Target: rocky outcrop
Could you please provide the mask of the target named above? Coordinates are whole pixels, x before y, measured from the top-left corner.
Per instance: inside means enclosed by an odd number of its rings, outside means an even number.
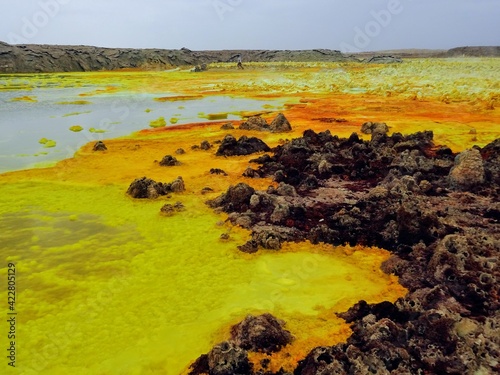
[[[266,120],[260,116],[254,116],[250,117],[238,127],[242,130],[263,131],[269,131],[275,133],[288,132],[292,130],[291,124],[289,122],[283,114],[279,113],[273,120],[269,125]]]
[[[244,122],[240,124],[239,129],[244,130],[261,131],[265,131],[269,130],[269,125],[265,119],[260,116],[254,116],[250,117]]]
[[[367,60],[367,63],[374,64],[387,64],[398,63],[402,63],[403,61],[401,58],[389,55],[381,55],[379,56],[374,56]]]
[[[285,116],[281,113],[279,113],[271,123],[269,127],[270,131],[274,133],[288,132],[292,130],[291,124],[289,122]]]
[[[170,204],[166,204],[161,207],[160,212],[162,215],[167,216],[171,216],[179,212],[181,212],[185,210],[185,206],[180,202],[176,202],[174,205]]]
[[[159,163],[160,166],[178,166],[182,164],[174,157],[170,155],[165,155]]]
[[[137,179],[132,182],[127,191],[127,194],[134,198],[142,199],[140,198],[155,199],[159,197],[159,196],[166,195],[173,192],[179,193],[185,190],[184,183],[182,177],[179,177],[172,182],[168,183],[157,182],[153,180],[146,177],[142,177]]]
[[[248,358],[248,352],[259,352],[270,353],[278,351],[291,342],[293,338],[289,332],[283,328],[284,322],[280,321],[270,314],[265,314],[258,316],[249,316],[240,323],[231,328],[231,339],[214,346],[214,347],[209,353],[201,355],[190,367],[189,375],[200,375],[204,374],[225,375],[254,375],[253,367]]]
[[[268,313],[258,316],[249,315],[241,322],[231,328],[231,340],[239,347],[248,351],[270,353],[279,351],[285,346],[291,343],[293,339],[291,333],[283,328],[285,324],[283,321],[277,319]]]
[[[318,133],[308,130],[301,136],[275,148],[272,157],[267,154],[251,161],[260,165],[255,175],[272,177],[279,185],[260,192],[247,185],[234,189],[211,201],[211,206],[227,212],[230,222],[253,231],[251,240],[238,248],[244,252],[255,252],[261,249],[277,250],[283,242],[308,240],[313,243],[374,245],[389,250],[393,255],[381,266],[385,272],[399,277],[399,282],[409,290],[408,294],[394,303],[386,302],[370,305],[362,301],[340,316],[350,322],[353,333],[346,343],[315,348],[297,365],[294,374],[305,375],[365,373],[384,374],[451,374],[496,373],[500,371],[500,299],[500,268],[498,262],[500,251],[500,139],[482,148],[475,147],[456,156],[448,147],[434,145],[432,132],[428,131],[407,135],[396,133],[388,136],[386,124],[370,124],[364,129],[372,133],[372,140],[362,141],[356,133],[342,139],[327,132]]]
[[[203,375],[207,374],[214,375],[252,375],[253,373],[252,369],[253,367],[248,358],[248,352],[237,346],[234,342],[226,341],[214,346],[214,347],[210,352],[199,357],[190,367],[189,375]]]
[[[455,161],[455,166],[450,170],[449,179],[451,187],[460,190],[469,190],[484,183],[485,179],[485,171],[481,154],[478,149],[471,149],[463,152],[456,156]]]
[[[500,46],[470,46],[466,47],[459,47],[451,49],[441,55],[443,57],[465,57],[463,56],[470,57],[500,57]]]
[[[212,207],[222,207],[224,211],[231,212],[235,210],[242,211],[250,204],[250,199],[255,191],[252,187],[244,183],[239,183],[235,186],[232,186],[223,194],[214,200],[208,202],[208,205]]]
[[[107,150],[107,146],[102,141],[98,141],[94,144],[93,149],[93,151],[105,151]]]
[[[265,152],[270,151],[270,148],[261,140],[255,137],[249,137],[243,136],[237,140],[231,135],[226,135],[219,147],[216,153],[217,156],[228,156],[247,155],[259,152]]]
[[[28,44],[11,45],[0,41],[0,73],[24,73],[113,70],[127,68],[152,69],[164,69],[181,66],[190,66],[194,72],[201,72],[207,69],[207,64],[221,62],[226,62],[234,55],[241,54],[245,62],[276,62],[280,61],[309,62],[367,61],[371,63],[386,63],[401,62],[399,58],[392,55],[374,56],[370,53],[361,53],[348,56],[344,55],[339,51],[323,49],[305,50],[233,50],[211,51],[192,51],[186,48],[178,50],[166,49],[138,49],[106,48],[87,46],[38,45]],[[493,57],[500,57],[500,47],[460,47],[445,51],[400,50],[393,53],[406,57],[454,57],[458,56]],[[366,61],[362,58],[367,56]]]
[[[243,55],[244,61],[266,62],[277,61],[347,61],[352,59],[343,55],[339,51],[327,50],[313,50],[291,51],[250,50],[244,51],[229,50],[219,51],[192,51],[186,48],[179,49],[181,50],[104,48],[89,46],[33,45],[11,45],[0,42],[0,73],[60,72],[111,70],[127,68],[152,69],[164,69],[181,66],[191,66],[195,72],[206,70],[207,64],[218,62],[227,62],[231,57],[239,53]]]

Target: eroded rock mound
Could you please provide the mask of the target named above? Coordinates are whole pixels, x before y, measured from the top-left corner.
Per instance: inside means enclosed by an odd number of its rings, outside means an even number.
[[[137,179],[132,182],[128,189],[126,193],[133,198],[142,199],[140,198],[155,199],[159,197],[159,196],[166,195],[173,192],[181,192],[185,190],[184,183],[182,177],[179,177],[171,183],[167,183],[157,182],[153,180],[146,177],[142,177]]]
[[[93,149],[93,151],[106,151],[107,149],[106,145],[102,141],[98,141],[94,144]]]
[[[161,166],[179,166],[181,163],[174,157],[170,155],[165,155],[167,156],[163,157],[159,164]]]
[[[251,198],[255,191],[252,187],[244,183],[239,183],[235,186],[231,186],[226,192],[217,198],[211,201],[208,201],[209,206],[214,207],[214,208],[218,207],[222,208],[226,212],[232,212],[236,210],[241,211],[245,210],[245,207],[248,207]]]
[[[201,355],[190,367],[189,375],[200,375],[204,374],[225,375],[254,375],[263,373],[253,371],[253,366],[248,358],[248,352],[259,352],[270,353],[278,351],[291,342],[293,338],[289,332],[283,329],[284,323],[270,314],[264,314],[259,316],[249,316],[240,323],[231,328],[231,339],[214,346],[214,347],[209,353]],[[269,372],[265,374],[274,375]],[[283,374],[282,370],[279,374]]]
[[[271,123],[269,127],[269,130],[274,133],[288,132],[292,130],[292,126],[286,118],[282,113],[279,113]]]
[[[485,171],[481,154],[478,149],[470,149],[463,152],[456,156],[455,161],[455,166],[450,170],[449,178],[452,188],[459,190],[468,190],[481,185],[485,182]]]
[[[249,360],[247,351],[239,347],[234,342],[226,341],[215,346],[210,352],[199,357],[190,367],[189,375],[251,375],[255,373],[252,370],[252,365]]]
[[[270,353],[280,351],[281,348],[291,343],[293,338],[290,332],[283,328],[285,323],[268,313],[258,316],[249,315],[240,323],[232,327],[231,332],[231,338],[238,347],[249,351]]]
[[[362,301],[341,316],[351,324],[353,334],[345,344],[316,348],[298,364],[294,374],[314,375],[335,374],[487,374],[500,372],[500,282],[500,186],[500,139],[482,148],[475,147],[456,156],[449,147],[434,145],[432,132],[428,131],[405,135],[394,133],[389,136],[385,123],[369,123],[364,128],[373,135],[371,141],[364,141],[355,133],[348,138],[340,138],[327,131],[319,133],[308,130],[300,137],[277,147],[272,156],[266,154],[250,162],[261,165],[247,174],[273,178],[279,185],[270,187],[265,191],[257,191],[246,185],[231,188],[224,194],[210,202],[211,206],[227,212],[229,221],[252,231],[252,239],[238,248],[242,251],[253,252],[263,249],[278,250],[283,242],[308,240],[315,243],[375,245],[391,251],[392,255],[381,267],[387,273],[396,275],[410,293],[394,303],[386,302],[372,305]],[[243,330],[241,342],[252,334]]]
[[[270,129],[269,125],[265,119],[260,116],[253,116],[246,119],[248,120],[240,124],[239,129],[246,130],[261,131],[265,131]]]
[[[236,138],[231,135],[226,135],[218,149],[216,153],[217,156],[228,156],[247,155],[259,152],[265,152],[270,151],[270,148],[261,140],[255,137],[250,137],[242,136],[240,139],[236,140]]]

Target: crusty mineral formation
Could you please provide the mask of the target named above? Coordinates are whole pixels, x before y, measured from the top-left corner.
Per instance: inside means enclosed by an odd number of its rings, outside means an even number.
[[[134,198],[142,198],[155,199],[162,195],[166,195],[173,192],[181,192],[185,190],[184,183],[182,177],[179,177],[171,183],[167,183],[157,182],[153,180],[146,177],[142,177],[137,179],[132,182],[127,191],[127,194]]]
[[[455,155],[448,147],[434,145],[432,132],[428,131],[407,135],[396,133],[389,136],[384,123],[364,127],[372,133],[371,141],[364,141],[355,133],[345,140],[326,132],[318,133],[308,130],[300,137],[275,148],[273,156],[265,155],[250,161],[261,165],[250,174],[262,177],[270,176],[280,185],[259,192],[247,185],[232,187],[224,194],[210,202],[211,206],[227,212],[229,220],[252,231],[252,239],[240,247],[242,251],[255,252],[261,249],[277,250],[283,242],[308,240],[315,243],[375,245],[392,251],[392,256],[381,266],[385,272],[397,275],[401,284],[409,290],[408,294],[394,303],[386,302],[370,305],[362,301],[340,316],[351,323],[353,334],[346,343],[313,349],[297,366],[293,375],[351,374],[491,374],[500,372],[500,264],[500,140]]]

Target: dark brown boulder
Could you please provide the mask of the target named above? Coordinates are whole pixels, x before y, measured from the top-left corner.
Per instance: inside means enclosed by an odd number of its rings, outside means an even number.
[[[482,157],[480,153],[477,149],[469,149],[471,150],[466,150],[455,157],[455,165],[451,170],[449,176],[449,181],[452,188],[459,190],[469,190],[474,187],[482,185],[485,181],[485,171]]]
[[[280,351],[285,346],[291,343],[293,339],[291,333],[282,327],[286,324],[282,321],[277,319],[268,313],[258,316],[249,315],[241,322],[231,328],[231,338],[238,347],[249,351],[270,353]]]
[[[235,129],[232,122],[227,122],[229,123],[226,123],[221,126],[221,130],[231,130]]]
[[[239,127],[239,129],[246,130],[263,131],[271,129],[267,123],[267,121],[260,116],[252,116],[247,119],[247,121],[243,122]]]
[[[225,341],[213,347],[210,352],[199,357],[190,367],[189,375],[200,375],[204,374],[217,375],[253,375],[252,366],[249,360],[247,351],[237,346],[234,342],[229,341]]]
[[[157,182],[151,179],[146,177],[142,177],[134,180],[129,187],[126,193],[133,198],[143,199],[144,198],[151,199],[155,199],[162,195],[166,195],[173,192],[181,192],[185,190],[184,183],[182,177],[179,177],[171,183],[167,183]]]
[[[185,185],[182,177],[180,175],[179,177],[169,184],[169,191],[177,193],[185,191]]]
[[[365,134],[371,134],[374,132],[382,133],[386,134],[390,131],[386,123],[374,122],[366,122],[362,125],[361,130],[361,132]]]
[[[212,145],[206,140],[205,140],[201,142],[200,147],[201,149],[206,151],[211,149],[212,147]]]
[[[108,149],[102,141],[98,141],[94,144],[93,149],[93,151],[105,151]]]
[[[227,135],[223,140],[216,154],[218,156],[228,156],[247,155],[263,151],[266,152],[270,151],[270,148],[261,140],[255,137],[250,137],[243,136],[237,140],[231,135]]]
[[[271,132],[275,133],[288,132],[292,130],[291,124],[289,122],[286,118],[282,113],[279,113],[276,117],[271,123],[269,128]]]
[[[145,177],[136,179],[132,182],[127,191],[127,194],[133,198],[137,198],[141,199],[143,198],[154,199],[161,195],[166,195],[170,190],[168,184],[161,183]]]
[[[167,155],[163,157],[163,159],[159,162],[160,166],[177,166],[181,164],[176,158],[170,155]]]
[[[214,208],[218,207],[222,208],[226,212],[232,212],[236,210],[241,210],[249,205],[251,196],[255,193],[255,189],[248,185],[244,183],[239,183],[235,186],[232,186],[223,194],[217,198],[211,201],[207,202],[209,206],[214,207]]]

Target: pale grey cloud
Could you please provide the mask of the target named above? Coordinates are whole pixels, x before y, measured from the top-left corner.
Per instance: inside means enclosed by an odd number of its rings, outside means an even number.
[[[325,48],[349,50],[375,50],[399,48],[448,48],[465,45],[500,45],[500,0],[142,0],[0,0],[2,11],[0,18],[0,40],[15,43],[82,44],[110,47],[218,49],[294,49]]]

